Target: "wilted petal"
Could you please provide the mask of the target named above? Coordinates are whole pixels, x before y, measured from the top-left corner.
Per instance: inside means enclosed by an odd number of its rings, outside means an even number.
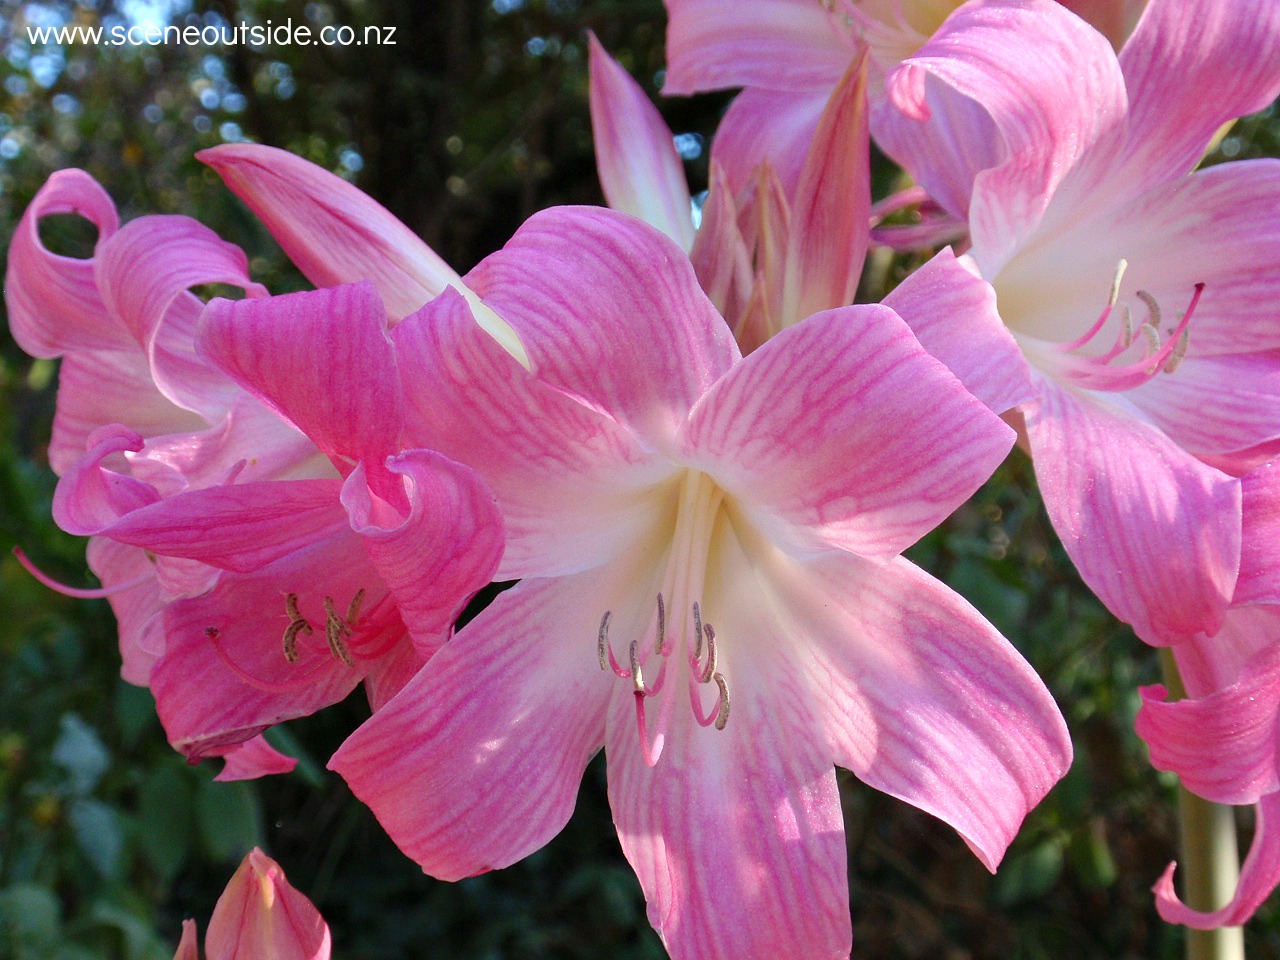
[[[332,173],[283,150],[255,144],[226,144],[198,153],[196,158],[212,167],[263,222],[293,262],[316,286],[327,287],[367,280],[374,284],[392,320],[413,312],[458,279],[458,274],[403,224],[369,196]]]
[[[1161,645],[1218,630],[1235,586],[1240,560],[1240,483],[1196,460],[1154,428],[1133,415],[1101,406],[1097,399],[1044,382],[1040,399],[1027,408],[1027,428],[1038,480],[1050,518],[1083,579],[1116,616],[1131,624],[1144,641]]]
[[[820,551],[835,547],[867,555],[894,556],[940,522],[990,476],[1013,443],[1014,433],[964,389],[944,367],[925,352],[899,317],[883,306],[858,306],[823,312],[779,334],[739,364],[709,391],[692,415],[682,439],[685,452],[752,513],[757,523],[800,550]]]
[[[970,260],[957,258],[949,247],[911,274],[883,300],[883,305],[892,309],[904,320],[927,351],[945,365],[964,387],[998,415],[1032,398],[1034,392],[1028,367],[1019,347],[999,316],[994,289],[978,276]]]
[[[538,382],[475,324],[461,296],[450,290],[393,331],[402,378],[407,390],[409,441],[435,449],[475,469],[498,496],[507,529],[507,548],[498,574],[500,578],[553,575],[581,570],[608,560],[656,522],[658,515],[644,491],[662,479],[635,437],[610,418]]]
[[[668,95],[690,94],[707,89],[756,86],[779,90],[831,90],[853,57],[850,48],[833,27],[827,11],[816,0],[665,0],[668,13],[667,44],[668,69],[663,92]]]
[[[39,235],[39,220],[47,215],[77,213],[97,227],[99,246],[117,230],[119,221],[113,202],[102,187],[83,170],[70,169],[55,172],[32,200],[16,230],[10,246],[4,290],[11,334],[24,351],[35,357],[55,357],[69,350],[130,349],[134,345],[128,330],[105,309],[95,281],[93,259],[80,259],[54,254],[43,245]]]
[[[263,736],[258,736],[237,746],[223,756],[226,762],[224,768],[214,779],[221,782],[254,779],[264,776],[291,772],[297,765],[297,759],[283,754],[270,745]]]
[[[266,960],[329,960],[331,948],[329,928],[310,900],[288,883],[280,866],[256,847],[247,855],[215,906],[207,931],[205,944],[207,960]]]
[[[590,32],[590,96],[593,133],[599,176],[606,199],[613,209],[636,216],[663,231],[686,251],[691,250],[694,239],[691,202],[686,177],[669,129],[646,94],[621,65],[610,57]]]
[[[1176,864],[1171,864],[1154,888],[1158,912],[1166,922],[1186,925],[1195,929],[1207,930],[1225,926],[1237,926],[1246,922],[1280,883],[1280,792],[1263,797],[1257,806],[1256,828],[1248,855],[1242,868],[1233,900],[1221,909],[1211,912],[1191,910],[1180,901],[1174,888],[1173,879]]]
[[[491,580],[504,548],[503,522],[492,493],[474,471],[429,450],[410,450],[388,460],[389,471],[402,479],[409,508],[406,516],[378,497],[369,489],[365,467],[362,462],[344,484],[341,498],[353,530],[362,536],[371,561],[397,601],[401,616],[411,631],[420,654],[430,657],[446,639],[467,600]]]
[[[606,569],[555,580],[526,580],[500,596],[438,652],[400,694],[349,737],[328,764],[345,778],[359,799],[370,806],[397,845],[433,876],[454,880],[510,865],[547,843],[569,820],[585,766],[604,741],[605,711],[614,677],[599,670],[594,645],[603,610],[627,602],[628,579]]]

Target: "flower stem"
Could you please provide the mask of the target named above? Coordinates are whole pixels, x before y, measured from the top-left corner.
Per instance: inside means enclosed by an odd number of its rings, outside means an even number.
[[[1191,793],[1180,783],[1178,789],[1178,809],[1180,852],[1178,870],[1184,887],[1183,900],[1190,908],[1211,912],[1227,903],[1234,894],[1239,878],[1239,857],[1233,809],[1229,806],[1214,804]],[[1187,929],[1186,960],[1245,960],[1243,928],[1238,926],[1206,931]],[[1186,693],[1172,651],[1166,648],[1160,651],[1163,680],[1171,700],[1186,698]]]

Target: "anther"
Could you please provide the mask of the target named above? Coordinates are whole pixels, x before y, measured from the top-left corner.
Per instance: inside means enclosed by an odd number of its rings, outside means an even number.
[[[1121,285],[1123,277],[1128,265],[1127,260],[1121,258],[1118,263],[1109,292],[1108,307],[1114,307],[1118,299]]]
[[[730,696],[727,681],[723,674],[716,672],[713,677],[719,689],[720,700],[716,718],[714,725],[717,730],[723,730],[728,722],[730,707]]]
[[[665,641],[665,607],[663,595],[660,591],[657,595],[657,618],[656,651],[659,655],[666,656]]]
[[[646,692],[646,688],[639,659],[639,651],[638,640],[633,640],[629,646],[630,666],[634,687],[635,693],[642,694]]]
[[[1179,337],[1175,346],[1164,366],[1163,371],[1168,374],[1174,373],[1178,368],[1185,357],[1189,343],[1189,329],[1184,329]]]
[[[1120,339],[1118,345],[1121,350],[1126,349],[1132,344],[1135,332],[1133,324],[1133,319],[1131,310],[1127,303],[1121,306],[1122,328]]]
[[[608,640],[608,630],[612,615],[611,611],[606,611],[601,620],[598,637],[598,653],[599,665],[602,670],[606,669],[606,652]]]
[[[703,632],[703,628],[699,603],[696,600],[692,605],[692,612],[695,628],[695,643],[694,658],[701,658]]]
[[[365,588],[360,588],[356,592],[352,599],[347,611],[346,622],[350,625],[354,626],[358,618],[362,603],[365,596]]]
[[[718,653],[715,641],[715,632],[709,623],[704,625],[708,650],[707,661],[701,677],[701,683],[709,683],[716,673],[718,664]]]
[[[1135,295],[1143,302],[1147,309],[1148,313],[1148,318],[1146,323],[1158,331],[1161,319],[1161,312],[1158,304],[1155,298],[1148,292],[1144,290],[1138,290]]]
[[[352,634],[350,627],[343,621],[336,611],[331,597],[326,596],[322,599],[327,616],[326,631],[328,644],[332,654],[348,667],[354,667],[354,662],[343,640],[344,635],[349,638]]]
[[[1147,339],[1148,345],[1152,354],[1158,353],[1161,348],[1161,344],[1158,329],[1149,323],[1144,323],[1140,329]]]
[[[287,593],[285,599],[286,612],[291,621],[295,621],[304,619],[301,614],[298,607],[298,595],[295,593]]]

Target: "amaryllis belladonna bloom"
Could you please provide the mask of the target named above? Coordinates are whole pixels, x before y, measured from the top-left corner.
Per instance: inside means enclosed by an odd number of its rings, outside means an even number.
[[[1013,434],[919,346],[899,317],[880,305],[829,310],[781,332],[744,359],[677,244],[640,221],[607,210],[568,208],[538,213],[465,281],[513,326],[529,352],[531,374],[474,327],[462,298],[450,290],[392,331],[413,425],[408,436],[474,466],[500,498],[510,539],[497,576],[523,578],[455,636],[395,698],[348,739],[331,761],[405,851],[433,875],[454,880],[513,863],[545,844],[568,820],[585,766],[602,745],[607,753],[610,802],[624,851],[641,879],[652,921],[674,957],[848,957],[851,939],[845,842],[833,764],[953,824],[986,865],[994,868],[1024,816],[1065,770],[1071,752],[1062,720],[1041,681],[1006,641],[962,599],[899,554],[971,494],[1009,450]]]
[[[204,940],[204,960],[328,960],[331,953],[331,938],[329,928],[312,902],[288,882],[280,865],[255,847],[244,859],[216,904]],[[197,925],[194,920],[184,920],[181,941],[173,960],[199,960]]]

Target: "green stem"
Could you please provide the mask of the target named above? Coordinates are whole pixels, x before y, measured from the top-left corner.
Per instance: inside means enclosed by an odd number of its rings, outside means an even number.
[[[1218,909],[1233,897],[1239,878],[1239,855],[1232,807],[1211,803],[1191,793],[1179,783],[1178,792],[1178,812],[1180,843],[1178,871],[1182,881],[1184,902],[1193,909],[1207,911]],[[1223,927],[1204,932],[1187,928],[1186,960],[1245,960],[1243,931],[1242,927]],[[1173,654],[1168,648],[1160,650],[1163,679],[1171,700],[1183,699],[1186,694]]]

